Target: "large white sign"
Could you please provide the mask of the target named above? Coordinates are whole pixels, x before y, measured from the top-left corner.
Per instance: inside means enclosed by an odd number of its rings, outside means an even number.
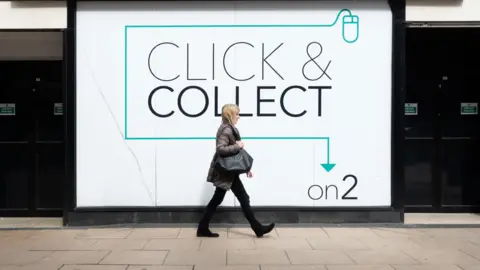
[[[213,193],[214,187],[205,181],[211,159],[215,150],[215,135],[220,122],[220,109],[224,103],[238,103],[241,110],[241,118],[238,126],[247,150],[254,157],[253,178],[243,180],[254,206],[389,206],[391,179],[391,91],[392,19],[388,3],[378,2],[296,2],[292,3],[279,2],[177,3],[90,3],[78,2],[77,22],[77,206],[194,206],[206,204]],[[222,205],[239,205],[230,193]]]

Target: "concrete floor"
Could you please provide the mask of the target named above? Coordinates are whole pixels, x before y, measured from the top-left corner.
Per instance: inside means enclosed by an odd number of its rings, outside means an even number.
[[[423,225],[478,225],[480,228],[480,215],[476,214],[423,214],[409,213],[405,215],[405,225],[416,225],[414,224]],[[0,218],[0,229],[26,229],[30,228],[37,229],[46,229],[63,228],[62,222],[62,218]]]
[[[332,270],[411,270],[480,270],[480,216],[476,214],[405,214],[405,228],[371,227],[367,224],[352,228],[335,228],[331,226],[320,228],[278,228],[269,235],[261,239],[255,238],[250,230],[245,228],[217,229],[221,234],[220,239],[197,239],[193,228],[129,228],[127,224],[126,228],[62,228],[62,218],[0,218],[0,270],[26,269],[77,270],[217,270],[311,270],[315,269]],[[412,228],[408,225],[438,225],[437,228]],[[457,228],[446,228],[446,225],[458,225]],[[467,228],[461,225],[474,225]]]
[[[459,224],[469,224],[471,225],[480,224],[480,214],[434,214],[412,213],[406,213],[405,216],[405,224],[452,224],[450,225]]]
[[[195,230],[191,228],[123,228],[87,229],[33,230],[0,230],[0,270],[26,269],[39,270],[175,270],[309,270],[317,269],[334,270],[480,270],[480,228],[449,229],[445,228],[277,228],[269,235],[261,239],[255,238],[250,230],[245,228],[216,229],[222,236],[216,239],[200,239],[195,237]]]
[[[18,229],[23,228],[62,228],[63,224],[62,222],[62,218],[0,218],[0,229],[10,229],[14,228]]]

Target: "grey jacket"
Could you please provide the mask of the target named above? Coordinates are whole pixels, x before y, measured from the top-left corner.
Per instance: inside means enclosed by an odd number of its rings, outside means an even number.
[[[216,159],[218,155],[223,156],[227,156],[235,154],[240,151],[240,147],[235,142],[241,139],[239,132],[236,128],[227,124],[222,123],[218,129],[216,136],[216,151],[212,159],[208,173],[207,182],[211,182],[215,186],[226,190],[230,190],[234,179],[239,176],[237,174],[223,173],[218,172],[214,167]]]

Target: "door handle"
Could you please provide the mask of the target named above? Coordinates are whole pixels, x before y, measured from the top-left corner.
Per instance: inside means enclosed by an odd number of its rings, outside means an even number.
[[[473,137],[441,137],[441,139],[446,140],[466,140],[473,139]]]

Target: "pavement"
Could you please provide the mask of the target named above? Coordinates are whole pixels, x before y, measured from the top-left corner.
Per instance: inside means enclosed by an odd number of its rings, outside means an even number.
[[[370,226],[411,227],[476,227],[480,228],[480,215],[473,213],[453,213],[455,214],[447,213],[405,213],[404,219],[405,217],[404,223],[400,224],[369,224]],[[19,218],[5,217],[0,217],[0,230],[5,229],[51,229],[56,228],[60,229],[63,228],[62,218],[41,218],[37,217],[33,218],[23,217]],[[129,226],[129,224],[119,224],[122,226]],[[158,226],[158,224],[154,224],[151,226]],[[183,226],[178,223],[179,228]],[[139,224],[132,224],[137,226]]]
[[[195,238],[195,228],[146,228],[24,229],[0,230],[0,270],[24,269],[45,270],[239,270],[410,270],[480,270],[480,228],[400,228],[378,227],[353,227],[294,228],[278,227],[271,234],[261,238],[256,238],[249,228],[219,228],[211,229],[220,233],[220,237],[215,239]]]

